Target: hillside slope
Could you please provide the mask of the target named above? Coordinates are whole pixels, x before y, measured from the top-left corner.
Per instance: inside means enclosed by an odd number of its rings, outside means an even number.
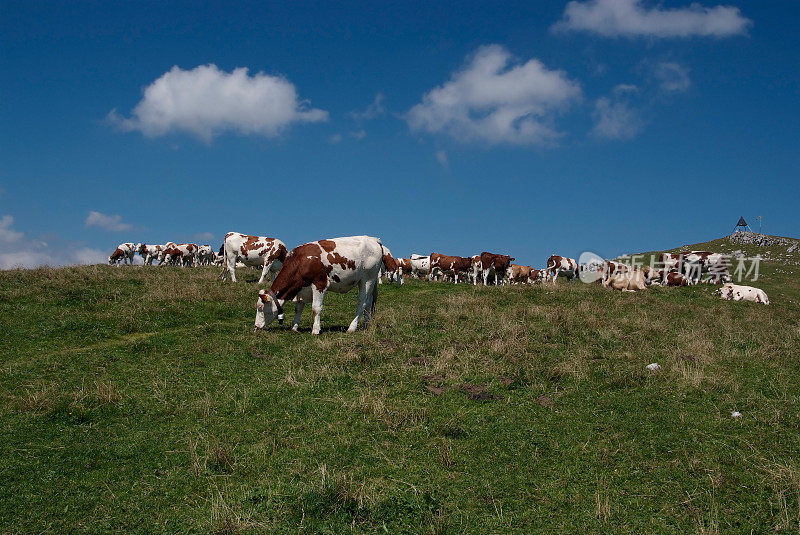
[[[321,337],[308,335],[311,318],[307,312],[299,335],[277,327],[253,334],[256,276],[248,273],[239,284],[220,283],[217,268],[185,269],[99,266],[0,272],[0,444],[0,532],[84,531],[165,532],[427,532],[438,533],[555,532],[673,533],[700,532],[798,532],[800,485],[800,283],[779,264],[767,262],[760,285],[770,294],[771,306],[715,300],[712,287],[658,288],[627,295],[580,283],[536,286],[483,287],[414,281],[402,287],[381,285],[378,314],[370,330],[343,334],[355,308],[356,294],[327,296]],[[659,372],[644,369],[651,361],[662,364]]]

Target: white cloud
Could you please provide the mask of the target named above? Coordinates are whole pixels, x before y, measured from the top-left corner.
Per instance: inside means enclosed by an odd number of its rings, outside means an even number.
[[[299,100],[295,86],[285,78],[260,72],[250,77],[247,68],[238,68],[229,73],[221,70],[213,64],[199,66],[191,70],[184,70],[175,66],[144,89],[144,97],[133,110],[130,118],[120,117],[114,109],[107,118],[127,131],[139,130],[146,136],[160,136],[172,131],[184,131],[195,135],[208,142],[216,135],[225,131],[233,131],[242,134],[256,134],[275,137],[284,128],[295,122],[317,122],[328,120],[328,111],[309,107],[308,102]]]
[[[563,71],[547,69],[538,59],[531,59],[524,63],[511,65],[512,57],[506,49],[498,45],[489,45],[480,48],[462,70],[455,72],[448,82],[427,92],[420,102],[408,111],[406,118],[411,130],[447,134],[461,141],[477,141],[495,144],[546,144],[561,135],[546,123],[556,110],[565,108],[570,102],[581,97],[580,84],[569,79]]]
[[[445,169],[449,168],[449,165],[447,153],[443,150],[439,150],[435,152],[435,157],[441,166],[442,165]]]
[[[357,121],[372,120],[384,114],[386,108],[382,105],[385,98],[382,93],[377,93],[372,103],[367,106],[364,110],[351,112],[351,116]]]
[[[194,235],[193,238],[194,241],[200,244],[209,243],[214,240],[215,235],[210,232],[202,232]]]
[[[30,268],[45,265],[56,266],[67,265],[105,263],[109,253],[87,247],[81,244],[65,241],[57,237],[51,237],[46,240],[26,237],[24,233],[13,229],[13,217],[5,214],[0,220],[0,269],[10,269],[19,267]]]
[[[95,211],[90,211],[85,221],[85,227],[98,227],[109,231],[118,232],[128,231],[133,229],[133,225],[122,222],[122,217],[119,215],[108,215]]]
[[[693,2],[688,7],[665,9],[657,5],[647,8],[642,0],[589,0],[584,2],[572,1],[567,4],[562,19],[552,27],[557,31],[584,31],[596,33],[606,37],[681,37],[704,36],[722,37],[745,34],[752,23],[751,19],[744,18],[737,7],[720,5],[712,7],[706,7]]]
[[[604,140],[627,139],[634,137],[641,131],[642,121],[638,112],[634,110],[628,102],[615,98],[601,97],[596,101],[593,116],[595,123],[592,133],[595,137]]]
[[[635,85],[631,84],[619,84],[613,88],[613,93],[616,95],[635,94],[639,92],[639,88]]]
[[[337,144],[341,142],[343,138],[341,133],[337,133],[329,137],[329,142],[332,144]]]
[[[687,90],[691,84],[691,81],[688,74],[688,69],[675,62],[660,62],[654,68],[654,72],[655,76],[659,82],[661,89],[667,92],[682,92]]]
[[[13,216],[9,215],[3,215],[0,219],[0,243],[11,243],[19,241],[23,237],[23,233],[16,231],[11,228],[14,222]]]

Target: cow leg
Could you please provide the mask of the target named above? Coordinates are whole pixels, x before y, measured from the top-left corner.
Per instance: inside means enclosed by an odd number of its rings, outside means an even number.
[[[313,324],[311,333],[315,335],[320,334],[321,328],[321,316],[326,288],[321,291],[317,289],[316,285],[312,284],[312,302]]]
[[[265,260],[263,266],[261,275],[258,281],[258,284],[261,284],[265,278],[272,265],[272,262],[269,262]]]
[[[371,314],[371,310],[364,311],[366,310],[369,304],[369,309],[372,309],[373,293],[377,290],[375,282],[371,280],[365,281],[362,280],[359,285],[359,294],[356,315],[349,326],[347,332],[351,333],[357,330],[362,314],[364,317],[364,327],[367,327]]]
[[[295,304],[295,314],[292,325],[291,330],[297,332],[299,328],[299,324],[301,319],[301,316],[305,303],[304,301],[298,299]]]
[[[230,274],[232,282],[236,283],[236,274],[235,270],[236,264],[236,259],[234,256],[233,258],[227,257],[227,266],[226,271]],[[224,269],[223,274],[223,280],[225,280],[226,273]]]

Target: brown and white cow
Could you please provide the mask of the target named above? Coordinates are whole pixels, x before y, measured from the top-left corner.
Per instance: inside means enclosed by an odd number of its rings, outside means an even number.
[[[641,269],[644,271],[647,283],[664,286],[671,286],[675,287],[686,286],[690,283],[684,275],[677,271],[666,271],[662,269],[654,269],[646,266]]]
[[[382,285],[382,277],[385,273],[389,282],[395,282],[401,285],[403,284],[402,274],[397,260],[392,256],[391,252],[388,248],[384,247],[383,266],[381,269],[381,273],[378,279],[378,283]]]
[[[348,327],[348,332],[355,332],[363,315],[366,328],[377,301],[377,282],[384,259],[384,249],[379,239],[367,236],[354,236],[322,240],[298,246],[286,255],[282,268],[269,290],[259,290],[255,323],[255,330],[263,329],[277,318],[282,325],[284,304],[289,301],[295,301],[295,315],[291,329],[297,331],[305,303],[312,302],[313,320],[312,334],[319,334],[321,329],[321,315],[326,292],[346,293],[358,285],[359,293],[356,315]]]
[[[412,277],[427,277],[430,272],[430,256],[426,255],[412,254],[409,260],[411,264],[411,273]]]
[[[767,294],[762,290],[754,287],[734,284],[730,283],[726,283],[714,292],[717,295],[726,300],[740,301],[744,300],[769,305],[769,300]]]
[[[161,260],[165,246],[158,244],[154,245],[144,244],[138,244],[136,252],[142,256],[144,265],[152,265],[154,260]]]
[[[579,274],[578,271],[578,264],[575,259],[555,255],[553,255],[547,259],[546,270],[551,278],[554,285],[558,277],[559,273],[564,273],[570,281],[574,281]]]
[[[659,259],[661,264],[666,271],[678,271],[686,275],[689,284],[697,284],[700,280],[702,273],[707,272],[709,276],[706,282],[719,283],[731,281],[727,255],[705,251],[682,251],[678,253],[662,253]]]
[[[429,280],[432,280],[441,274],[446,275],[453,275],[454,283],[458,283],[458,279],[460,275],[467,275],[471,268],[472,264],[472,259],[458,256],[443,255],[438,253],[432,253],[430,256],[430,265]]]
[[[484,251],[473,264],[473,269],[477,269],[480,271],[475,271],[475,284],[477,284],[477,277],[480,272],[484,286],[488,283],[490,276],[494,275],[495,285],[505,281],[507,271],[510,263],[516,259],[507,255],[490,253]]]
[[[170,244],[173,245],[164,249],[161,262],[159,265],[165,265],[169,264],[185,266],[191,266],[196,264],[199,247],[195,244],[191,243],[184,243],[180,244]]]
[[[236,232],[228,232],[225,237],[224,243],[222,247],[225,258],[222,274],[222,280],[225,281],[229,272],[232,281],[236,282],[235,268],[238,261],[248,266],[262,266],[262,273],[257,283],[261,284],[269,272],[274,279],[274,274],[280,270],[287,253],[287,248],[281,240],[267,237],[246,235]]]
[[[395,258],[398,265],[399,271],[401,277],[406,274],[412,275],[413,268],[412,267],[411,260],[406,258]]]
[[[534,276],[533,272],[537,271],[536,277],[538,274],[538,270],[531,269],[531,266],[524,266],[515,264],[511,264],[507,271],[507,279],[510,284],[523,283],[534,283],[533,275]]]
[[[611,288],[623,291],[624,292],[634,292],[637,290],[646,290],[647,288],[645,275],[643,271],[638,269],[634,269],[624,273],[619,273],[609,277],[602,282],[602,285],[607,288]]]
[[[108,261],[109,265],[118,265],[122,263],[133,264],[133,261],[136,249],[136,245],[131,242],[126,242],[118,245],[114,252],[109,256]]]
[[[199,246],[197,257],[197,265],[212,265],[214,258],[214,252],[211,246],[206,244]]]

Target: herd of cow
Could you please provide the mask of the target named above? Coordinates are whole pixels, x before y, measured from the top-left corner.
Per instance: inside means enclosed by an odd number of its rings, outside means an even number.
[[[109,264],[133,263],[135,254],[140,254],[145,264],[192,266],[205,265],[223,265],[222,281],[229,276],[236,283],[236,267],[250,266],[261,269],[260,284],[268,275],[273,280],[271,288],[259,290],[255,328],[262,329],[276,319],[282,325],[284,318],[283,305],[294,301],[295,311],[292,330],[298,330],[302,311],[306,303],[312,303],[313,321],[312,334],[320,333],[322,305],[326,292],[345,293],[358,285],[359,295],[356,315],[347,331],[354,332],[361,322],[368,323],[377,299],[377,286],[383,278],[402,284],[404,275],[412,277],[487,285],[555,282],[561,274],[571,281],[579,277],[585,281],[596,281],[606,287],[630,292],[647,289],[649,285],[684,286],[700,283],[703,273],[708,275],[702,282],[724,284],[715,293],[724,299],[753,301],[769,305],[767,295],[760,289],[732,284],[726,256],[706,251],[687,251],[661,254],[656,264],[640,268],[613,261],[581,265],[575,259],[552,255],[543,270],[515,264],[512,256],[486,252],[470,257],[452,256],[435,253],[428,255],[413,254],[408,258],[395,258],[380,239],[367,236],[342,237],[303,244],[289,251],[282,241],[273,238],[229,232],[217,253],[209,246],[189,243],[156,245],[121,243],[109,258]]]

